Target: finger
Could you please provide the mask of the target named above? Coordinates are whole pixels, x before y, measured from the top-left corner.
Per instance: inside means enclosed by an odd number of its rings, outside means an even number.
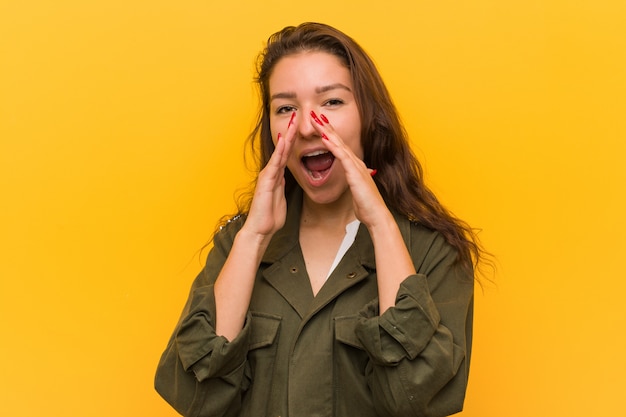
[[[296,112],[294,111],[287,127],[287,132],[283,135],[281,131],[277,135],[273,152],[268,163],[273,163],[278,168],[284,168],[287,164],[287,162],[292,150],[292,146],[294,142],[296,131],[296,122],[295,118]]]
[[[284,138],[282,137],[282,133],[279,132],[277,135],[276,142],[274,148],[266,167],[271,167],[275,169],[279,169],[281,167],[282,163],[283,156],[286,144]]]
[[[295,110],[292,114],[290,121],[287,128],[287,131],[284,138],[285,146],[282,156],[281,162],[285,167],[290,156],[292,151],[294,142],[295,142],[295,138],[297,130],[297,121],[295,117],[296,113]]]
[[[322,141],[338,160],[339,159],[346,170],[350,170],[350,165],[352,165],[364,173],[367,168],[364,163],[353,151],[350,147],[345,144],[341,138],[336,132],[324,114],[317,115],[314,111],[311,111],[310,123],[314,127],[324,140]]]

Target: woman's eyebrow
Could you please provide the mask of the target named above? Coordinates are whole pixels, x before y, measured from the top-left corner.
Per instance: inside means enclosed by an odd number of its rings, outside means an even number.
[[[275,99],[292,99],[296,98],[296,93],[294,92],[280,92],[282,93],[277,93],[271,96],[270,98],[270,102],[274,100]]]
[[[352,92],[352,90],[347,86],[341,83],[336,83],[328,85],[315,88],[315,93],[320,94],[337,89],[343,89]],[[297,94],[294,92],[282,92],[271,95],[270,102],[276,99],[293,99],[297,97]]]
[[[317,94],[321,94],[335,89],[343,89],[352,92],[352,90],[347,86],[341,83],[335,83],[329,85],[318,87],[314,90]]]

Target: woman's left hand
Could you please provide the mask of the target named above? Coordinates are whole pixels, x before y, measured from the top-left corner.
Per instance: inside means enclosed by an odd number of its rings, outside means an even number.
[[[324,143],[328,149],[341,164],[345,172],[345,176],[352,195],[355,214],[357,218],[369,228],[375,226],[377,222],[387,218],[390,213],[373,179],[376,170],[367,166],[341,138],[337,133],[326,117],[311,112],[311,123],[322,137]]]
[[[380,255],[385,254],[385,256],[376,256],[376,262],[380,315],[395,304],[395,300],[401,283],[406,277],[416,273],[415,267],[394,218],[385,203],[372,177],[373,169],[368,167],[341,138],[336,132],[326,117],[316,115],[311,112],[312,123],[323,138],[323,142],[343,167],[348,185],[352,194],[355,215],[369,230],[374,246],[375,254]]]

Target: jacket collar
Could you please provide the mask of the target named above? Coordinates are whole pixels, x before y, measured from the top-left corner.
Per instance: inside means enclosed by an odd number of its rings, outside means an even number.
[[[289,197],[287,203],[287,216],[285,220],[285,225],[275,234],[266,250],[262,262],[271,264],[282,258],[295,247],[299,245],[300,233],[300,217],[302,213],[302,189],[296,188]],[[374,245],[367,228],[361,223],[354,242],[358,262],[370,269],[375,269],[376,263],[374,256]]]
[[[277,232],[272,239],[263,257],[262,262],[271,264],[283,258],[286,254],[299,245],[299,230],[302,207],[302,191],[298,186],[289,197],[287,203],[287,213],[284,227]],[[356,254],[358,262],[365,267],[372,270],[376,268],[373,243],[370,234],[365,226],[361,224],[357,233],[353,249],[356,250]],[[410,248],[410,221],[404,216],[393,213],[395,219],[399,227],[406,244]]]
[[[271,264],[282,258],[295,247],[299,245],[299,229],[302,206],[302,190],[297,187],[291,194],[287,202],[287,212],[285,224],[273,237],[268,246],[262,259],[262,262]]]
[[[265,278],[295,309],[305,322],[340,294],[357,283],[367,278],[376,268],[373,243],[366,227],[362,223],[357,232],[354,244],[345,254],[345,260],[340,263],[314,298],[305,274],[297,273],[297,265],[304,267],[301,251],[299,245],[299,230],[302,205],[302,190],[297,188],[288,199],[285,226],[274,235],[261,261],[269,266],[264,273]],[[407,243],[410,229],[410,222],[402,216],[394,216]],[[288,280],[284,277],[293,277]]]
[[[285,220],[285,225],[273,237],[263,257],[263,262],[271,264],[284,257],[286,254],[299,245],[300,231],[300,217],[302,213],[302,189],[297,187],[288,198],[287,205],[287,216]],[[367,229],[362,223],[357,233],[353,248],[356,252],[357,261],[366,268],[371,269],[376,269],[376,260],[374,257],[374,245]],[[404,216],[393,213],[394,217],[407,246],[410,247],[410,236],[411,222]]]

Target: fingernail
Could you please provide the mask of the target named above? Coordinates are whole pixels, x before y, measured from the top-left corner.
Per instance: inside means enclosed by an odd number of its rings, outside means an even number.
[[[322,133],[321,136],[323,139],[328,140],[330,139],[325,135],[327,134]]]
[[[293,123],[294,118],[295,118],[296,113],[294,110],[294,113],[293,111],[289,122],[288,127],[289,128]]]
[[[282,136],[280,132],[279,132],[277,136],[277,143],[281,138]]]
[[[371,170],[370,174],[373,178],[374,175],[376,175],[377,171],[376,169],[372,169],[372,172]]]
[[[319,119],[314,111],[311,111],[310,113],[315,122],[319,124],[321,126],[323,126],[323,124]]]
[[[325,115],[324,114],[320,114],[320,117],[322,121],[328,124],[329,122]]]

